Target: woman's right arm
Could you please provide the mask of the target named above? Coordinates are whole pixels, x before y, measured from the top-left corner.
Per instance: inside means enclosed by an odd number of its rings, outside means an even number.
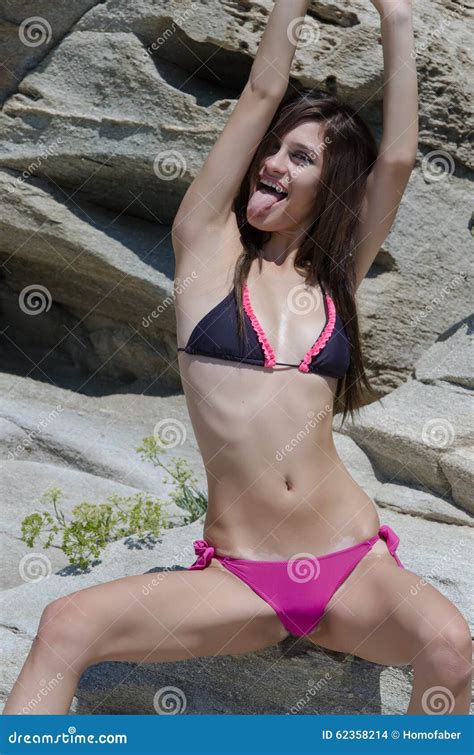
[[[276,0],[261,40],[248,80],[224,128],[209,153],[203,165],[184,196],[172,226],[172,236],[185,246],[201,231],[212,225],[222,227],[226,224],[232,210],[233,202],[260,142],[265,134],[288,87],[291,66],[298,38],[310,0]]]

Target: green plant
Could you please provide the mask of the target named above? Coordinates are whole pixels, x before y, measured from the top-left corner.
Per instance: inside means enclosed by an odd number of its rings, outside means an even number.
[[[110,495],[102,504],[79,503],[72,510],[72,519],[69,523],[57,503],[64,495],[60,488],[50,488],[41,495],[40,503],[53,505],[55,518],[47,511],[31,513],[21,522],[22,539],[30,549],[41,535],[44,539],[43,548],[47,549],[51,547],[56,536],[60,536],[57,544],[68,557],[71,564],[84,568],[90,567],[93,559],[98,557],[101,551],[108,543],[130,535],[144,536],[148,533],[156,537],[170,524],[162,509],[160,501],[142,492],[129,496]]]
[[[172,526],[162,509],[162,500],[142,492],[129,496],[110,495],[104,503],[92,504],[85,501],[72,508],[72,520],[68,522],[57,504],[64,495],[61,489],[52,487],[43,492],[40,501],[43,505],[53,505],[54,517],[49,511],[35,512],[25,517],[21,523],[22,539],[31,549],[39,537],[44,539],[42,545],[45,550],[56,544],[68,557],[71,564],[87,569],[108,543],[132,535],[142,538],[149,534],[157,538],[163,530]],[[174,461],[174,470],[165,466],[159,457],[164,450],[154,436],[143,438],[143,445],[136,449],[141,458],[163,468],[172,478],[176,489],[169,495],[177,505],[189,513],[184,519],[184,524],[190,523],[207,511],[207,496],[194,487],[195,479],[184,458],[178,456]],[[59,542],[53,543],[56,537]]]
[[[189,516],[184,516],[184,524],[188,524],[202,516],[207,510],[208,501],[205,493],[195,487],[196,480],[183,457],[174,457],[174,471],[168,468],[159,457],[167,448],[160,446],[154,436],[149,436],[143,439],[142,444],[137,450],[143,460],[150,461],[153,465],[162,467],[173,479],[176,489],[170,493],[170,498],[181,508],[189,512]],[[169,478],[163,481],[169,483]]]

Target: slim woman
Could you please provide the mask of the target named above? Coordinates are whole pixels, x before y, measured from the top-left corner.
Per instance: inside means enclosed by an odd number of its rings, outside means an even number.
[[[150,575],[135,575],[78,591],[46,606],[30,652],[3,712],[29,712],[28,704],[44,680],[62,677],[31,713],[67,713],[80,675],[90,665],[107,660],[153,663],[204,656],[241,654],[270,646],[291,635],[302,636],[321,647],[352,654],[377,664],[412,667],[414,682],[407,713],[431,713],[431,696],[443,697],[444,713],[468,713],[471,687],[471,637],[465,618],[446,597],[403,565],[396,551],[399,540],[394,530],[380,522],[374,503],[350,475],[336,451],[331,431],[336,405],[345,417],[361,404],[361,390],[371,390],[362,364],[355,295],[392,225],[415,160],[417,145],[417,88],[410,0],[371,0],[380,16],[385,71],[382,138],[378,147],[368,127],[353,110],[324,92],[288,90],[290,67],[309,0],[276,0],[245,87],[224,129],[180,205],[172,230],[176,267],[179,364],[189,411],[208,477],[208,508],[202,539],[194,541],[196,560],[186,571],[166,572],[157,588],[144,592]]]

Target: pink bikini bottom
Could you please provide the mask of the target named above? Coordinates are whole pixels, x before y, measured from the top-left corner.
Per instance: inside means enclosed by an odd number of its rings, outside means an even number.
[[[395,552],[400,540],[395,532],[387,525],[382,525],[376,535],[352,546],[316,557],[310,555],[285,561],[244,560],[216,554],[214,547],[209,545],[206,540],[193,540],[195,552],[198,557],[189,569],[205,569],[214,557],[227,569],[241,579],[273,608],[284,626],[292,635],[303,636],[313,631],[322,618],[325,609],[332,596],[374,544],[380,538],[386,541],[389,552],[400,567],[405,568]]]

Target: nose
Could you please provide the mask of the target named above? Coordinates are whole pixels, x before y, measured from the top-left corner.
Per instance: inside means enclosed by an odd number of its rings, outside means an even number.
[[[286,169],[284,154],[283,149],[281,149],[274,154],[267,157],[265,161],[266,170],[269,174],[279,178],[285,175]]]

